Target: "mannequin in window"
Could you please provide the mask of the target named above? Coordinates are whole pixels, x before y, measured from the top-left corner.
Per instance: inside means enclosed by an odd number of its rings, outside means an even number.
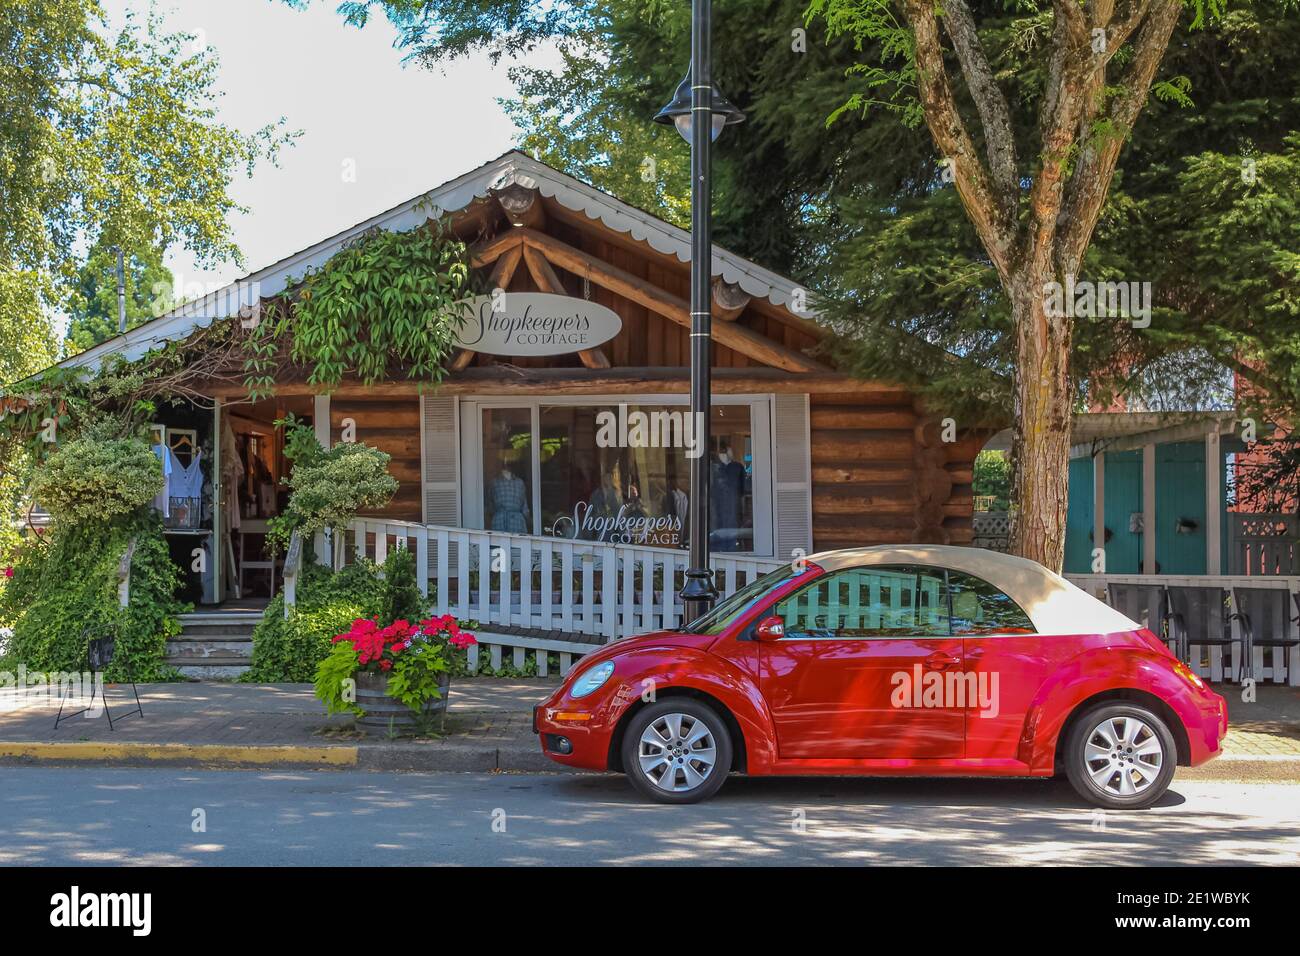
[[[490,530],[514,534],[528,534],[531,530],[527,489],[524,481],[511,470],[511,464],[507,461],[497,476],[487,488],[488,502],[492,512]]]
[[[740,527],[742,503],[746,475],[744,466],[734,459],[730,444],[724,441],[719,443],[711,468],[710,535],[710,549],[723,552],[738,550],[737,531]]]
[[[624,503],[624,499],[619,487],[618,466],[602,473],[600,486],[592,496],[590,506],[592,512],[602,517],[611,518],[617,516]]]

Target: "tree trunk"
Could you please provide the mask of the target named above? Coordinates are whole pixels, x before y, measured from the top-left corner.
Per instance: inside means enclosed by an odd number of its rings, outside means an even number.
[[[1017,369],[1015,383],[1013,462],[1013,500],[1018,508],[1013,519],[1011,552],[1036,561],[1059,574],[1063,565],[1069,481],[1069,452],[1073,403],[1068,366],[1071,342],[1070,317],[1048,314],[1044,284],[1054,279],[1051,270],[1030,265],[1012,276],[1010,296],[1017,337]]]

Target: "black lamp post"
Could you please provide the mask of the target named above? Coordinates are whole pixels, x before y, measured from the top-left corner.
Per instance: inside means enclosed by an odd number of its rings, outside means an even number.
[[[690,409],[692,421],[698,426],[697,447],[701,453],[690,462],[689,523],[689,559],[681,596],[689,619],[708,609],[717,595],[709,565],[708,540],[709,459],[711,443],[711,144],[725,126],[740,122],[745,118],[716,88],[711,81],[711,0],[693,0],[691,65],[689,73],[676,90],[673,100],[654,117],[656,122],[675,125],[691,148],[692,216],[691,291],[691,364]],[[701,126],[695,118],[703,119],[709,135],[695,135]]]

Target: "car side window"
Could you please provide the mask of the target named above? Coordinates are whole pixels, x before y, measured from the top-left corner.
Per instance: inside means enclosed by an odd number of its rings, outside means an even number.
[[[779,602],[774,611],[784,622],[786,639],[838,639],[925,636],[946,636],[948,632],[947,604],[944,595],[944,575],[942,570],[897,566],[879,566],[840,570],[816,579],[807,586]]]
[[[1028,616],[1010,597],[987,582],[966,573],[948,571],[949,596],[951,605],[951,632],[953,636],[992,634],[1034,634],[1036,630]]]

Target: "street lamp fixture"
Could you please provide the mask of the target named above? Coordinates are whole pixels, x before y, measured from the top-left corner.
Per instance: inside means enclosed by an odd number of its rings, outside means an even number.
[[[689,554],[684,587],[680,593],[689,620],[708,610],[718,595],[709,565],[708,538],[711,425],[711,145],[725,126],[741,122],[745,116],[721,94],[711,81],[711,0],[692,0],[691,66],[687,76],[677,88],[673,100],[654,117],[656,122],[675,125],[691,149],[691,364],[690,407],[692,421],[697,430],[699,455],[690,459],[689,526]],[[694,136],[697,126],[693,119],[707,114],[710,136]]]
[[[688,144],[692,144],[692,109],[690,73],[678,85],[671,102],[664,106],[654,118],[655,122],[675,125],[679,133]],[[716,85],[711,83],[709,89],[712,104],[711,117],[711,140],[716,141],[725,126],[743,122],[745,115],[719,91]]]

